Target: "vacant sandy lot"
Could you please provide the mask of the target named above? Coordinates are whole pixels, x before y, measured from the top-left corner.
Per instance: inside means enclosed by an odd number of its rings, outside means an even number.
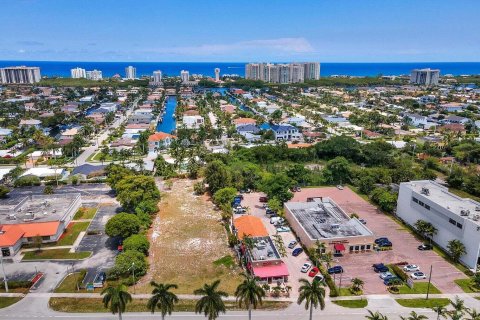
[[[160,211],[155,220],[149,234],[151,241],[151,246],[149,259],[150,269],[148,274],[142,279],[137,288],[142,292],[150,292],[149,282],[153,280],[159,282],[173,283],[179,286],[178,293],[191,293],[198,288],[217,279],[222,281],[221,288],[229,293],[233,293],[241,279],[239,275],[241,271],[238,266],[228,267],[221,265],[215,266],[214,261],[226,256],[233,254],[228,246],[226,233],[221,221],[220,212],[213,209],[213,205],[205,196],[195,196],[193,192],[194,181],[186,179],[174,181],[172,189],[162,192],[162,199],[159,205]]]

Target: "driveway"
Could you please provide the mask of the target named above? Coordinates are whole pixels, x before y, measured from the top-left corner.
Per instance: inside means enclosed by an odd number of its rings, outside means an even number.
[[[465,278],[465,275],[433,251],[420,251],[416,248],[423,242],[419,241],[406,229],[397,223],[387,215],[382,213],[374,206],[363,199],[347,187],[342,190],[332,187],[323,188],[305,188],[300,192],[294,194],[292,201],[305,201],[310,197],[330,197],[348,214],[356,213],[360,217],[367,221],[367,227],[378,237],[388,237],[394,245],[391,251],[359,253],[345,253],[343,257],[339,257],[336,262],[344,267],[345,272],[342,278],[342,286],[349,286],[350,279],[357,277],[365,281],[364,294],[379,294],[388,292],[380,279],[378,274],[373,272],[372,264],[381,262],[388,264],[406,261],[419,266],[421,271],[429,275],[430,266],[433,266],[432,283],[443,293],[458,293],[463,292],[453,281],[460,278]]]
[[[303,252],[297,257],[292,256],[293,249],[289,249],[288,246],[289,242],[296,239],[292,232],[282,232],[278,235],[281,235],[283,241],[287,252],[287,256],[282,258],[288,269],[290,275],[289,276],[288,285],[292,287],[291,296],[296,298],[298,294],[299,283],[298,280],[302,278],[310,279],[307,274],[300,272],[301,268],[305,262],[311,262],[307,255]],[[251,193],[247,194],[243,194],[244,198],[241,204],[249,208],[249,214],[261,218],[270,236],[277,234],[276,228],[271,224],[269,219],[265,213],[265,209],[263,209],[262,203],[259,202],[259,197],[265,195],[262,193]],[[235,214],[235,218],[241,216]],[[300,246],[297,244],[296,248]]]

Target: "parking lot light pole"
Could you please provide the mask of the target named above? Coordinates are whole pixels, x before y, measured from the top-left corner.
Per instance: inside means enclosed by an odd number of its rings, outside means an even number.
[[[128,269],[132,269],[133,283],[134,294],[136,294],[135,276],[134,268],[135,264],[133,261],[132,264],[130,268]]]
[[[0,261],[2,269],[4,280],[5,287],[5,291],[8,293],[9,291],[8,286],[8,282],[6,274],[3,263],[3,254],[0,253]]]
[[[426,300],[428,300],[429,296],[429,292],[431,280],[432,274],[433,265],[431,265],[430,270],[429,279],[427,287]]]

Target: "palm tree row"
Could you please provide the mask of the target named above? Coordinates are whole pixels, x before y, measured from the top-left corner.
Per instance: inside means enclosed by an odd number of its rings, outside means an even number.
[[[204,284],[202,288],[195,290],[194,294],[202,297],[196,302],[195,309],[195,313],[203,314],[210,320],[214,320],[218,318],[220,314],[226,312],[226,308],[224,298],[228,297],[227,293],[218,289],[221,280],[217,280],[210,284]],[[265,293],[264,289],[257,283],[256,279],[249,275],[243,274],[244,278],[243,282],[238,285],[235,293],[236,301],[239,307],[248,310],[248,319],[252,319],[252,310],[262,305],[263,300]],[[179,303],[179,298],[171,290],[179,288],[174,284],[165,284],[152,281],[151,284],[153,288],[152,295],[147,304],[147,308],[153,313],[159,309],[163,320],[167,314],[171,315],[174,310],[175,304]],[[299,296],[297,302],[299,305],[304,303],[305,309],[310,311],[310,320],[313,320],[313,310],[319,307],[322,311],[325,306],[325,294],[324,283],[317,281],[311,282],[305,279],[300,279]],[[120,285],[116,287],[109,286],[100,293],[103,295],[103,305],[107,308],[114,314],[118,314],[120,320],[121,320],[127,304],[132,301],[132,296],[129,294],[125,285]]]

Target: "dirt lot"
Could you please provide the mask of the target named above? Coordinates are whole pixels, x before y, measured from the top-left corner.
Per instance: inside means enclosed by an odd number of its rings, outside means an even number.
[[[330,197],[349,214],[355,213],[367,221],[367,227],[378,237],[386,236],[393,242],[393,250],[382,252],[358,253],[346,253],[334,263],[342,265],[345,271],[342,281],[342,286],[348,286],[350,279],[357,277],[365,281],[364,293],[369,294],[385,293],[386,289],[377,274],[373,272],[371,265],[375,263],[393,263],[404,261],[418,265],[422,271],[428,275],[431,265],[433,266],[432,283],[444,293],[458,293],[463,291],[452,281],[461,278],[465,278],[465,275],[432,251],[420,251],[416,248],[422,243],[389,217],[382,213],[347,187],[341,190],[334,187],[324,188],[306,188],[294,195],[293,201],[305,201],[309,197]]]
[[[211,202],[204,196],[194,196],[193,191],[193,185],[195,181],[184,179],[174,181],[172,189],[162,192],[162,199],[159,205],[160,211],[155,220],[149,235],[151,239],[151,246],[149,260],[150,268],[149,272],[141,281],[137,288],[139,292],[151,292],[149,281],[173,283],[179,286],[178,293],[191,293],[198,288],[217,279],[221,279],[221,289],[233,294],[241,278],[238,274],[242,271],[235,266],[229,268],[222,265],[214,266],[214,261],[234,253],[228,247],[225,229],[220,222],[221,218],[220,211],[215,211]]]

